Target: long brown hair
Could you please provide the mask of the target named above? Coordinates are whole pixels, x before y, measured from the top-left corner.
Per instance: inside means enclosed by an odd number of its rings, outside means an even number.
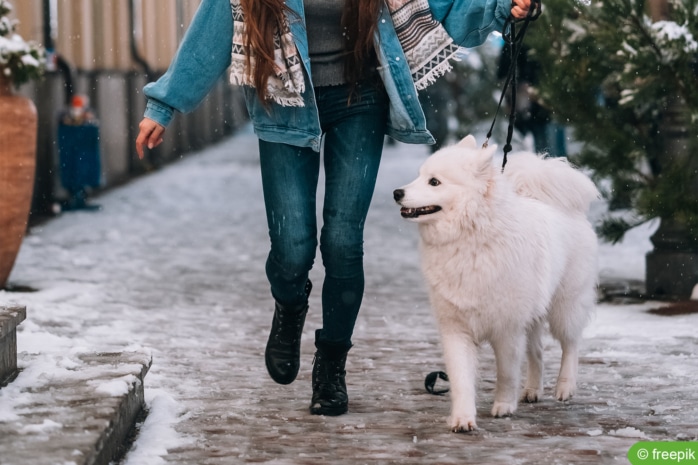
[[[285,16],[290,11],[284,0],[240,0],[245,17],[245,35],[244,43],[246,58],[246,69],[250,76],[261,101],[265,101],[267,97],[266,85],[269,78],[274,72],[274,32],[286,21]],[[379,11],[383,0],[346,0],[341,21],[341,25],[347,36],[345,67],[344,74],[348,82],[354,86],[361,77],[373,50],[373,43]],[[252,69],[251,61],[254,56],[254,69]]]

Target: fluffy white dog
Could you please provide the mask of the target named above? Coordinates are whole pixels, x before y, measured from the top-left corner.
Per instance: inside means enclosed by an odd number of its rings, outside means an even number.
[[[504,172],[492,161],[496,146],[485,149],[477,147],[474,137],[468,136],[456,145],[441,150],[428,158],[421,168],[417,180],[393,192],[403,217],[419,224],[423,275],[429,288],[430,300],[440,330],[451,395],[450,427],[455,433],[476,429],[476,409],[475,392],[478,346],[486,340],[492,345],[496,357],[497,377],[492,415],[498,417],[510,415],[516,411],[523,353],[527,355],[528,367],[521,401],[536,402],[543,394],[542,334],[547,320],[552,335],[562,344],[562,358],[555,393],[557,400],[566,401],[574,394],[578,364],[578,345],[595,303],[597,237],[586,216],[590,203],[600,195],[592,181],[561,158],[546,159],[530,153],[511,153]]]

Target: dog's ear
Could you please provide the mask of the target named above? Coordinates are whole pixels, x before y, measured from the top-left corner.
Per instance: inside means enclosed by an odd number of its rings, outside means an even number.
[[[498,146],[497,144],[492,144],[482,149],[483,155],[484,156],[485,156],[491,160],[494,156],[497,150]]]
[[[497,149],[497,145],[493,144],[481,149],[478,154],[478,158],[479,168],[482,172],[487,172],[492,168],[494,155]]]
[[[477,147],[476,138],[472,135],[468,135],[456,144],[458,145],[456,146],[474,149],[478,148]]]

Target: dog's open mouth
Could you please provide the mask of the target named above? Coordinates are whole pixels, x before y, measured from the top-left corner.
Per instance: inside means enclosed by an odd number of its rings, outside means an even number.
[[[411,208],[401,207],[401,216],[404,218],[416,218],[420,216],[436,213],[442,209],[441,207],[436,205],[431,205],[433,206],[428,206],[416,208]]]

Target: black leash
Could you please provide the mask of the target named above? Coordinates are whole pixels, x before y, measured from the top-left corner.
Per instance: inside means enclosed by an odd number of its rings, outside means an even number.
[[[442,395],[448,392],[450,389],[438,390],[435,389],[435,385],[438,379],[448,381],[448,377],[446,373],[442,371],[435,371],[437,372],[432,372],[427,375],[425,381],[425,388],[428,393],[435,395]]]
[[[506,143],[503,149],[504,153],[502,168],[502,172],[507,162],[507,155],[512,149],[511,142],[513,134],[515,119],[517,79],[517,62],[519,54],[522,48],[524,36],[529,24],[540,16],[541,12],[541,0],[531,0],[531,4],[525,19],[517,20],[510,16],[504,26],[502,35],[504,40],[510,47],[510,66],[499,101],[492,124],[482,148],[486,148],[493,131],[499,111],[501,107],[508,88],[511,84],[511,108],[507,133]],[[516,27],[516,23],[522,23],[521,29],[517,34]]]

